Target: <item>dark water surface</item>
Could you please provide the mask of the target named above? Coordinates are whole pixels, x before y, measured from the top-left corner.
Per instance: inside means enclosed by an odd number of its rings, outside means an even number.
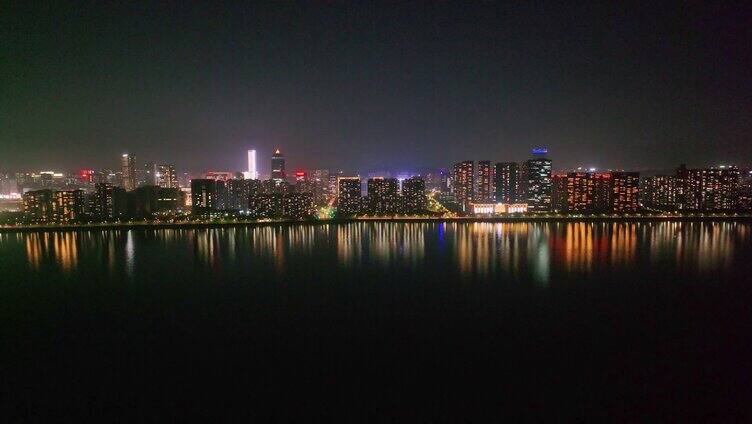
[[[661,223],[367,223],[176,230],[127,230],[0,234],[0,329],[3,375],[0,392],[4,415],[13,419],[117,416],[148,420],[183,417],[211,419],[218,414],[242,412],[259,418],[316,420],[345,415],[356,421],[395,417],[423,420],[514,416],[567,419],[585,418],[621,421],[668,420],[748,420],[752,387],[752,225],[745,223]]]

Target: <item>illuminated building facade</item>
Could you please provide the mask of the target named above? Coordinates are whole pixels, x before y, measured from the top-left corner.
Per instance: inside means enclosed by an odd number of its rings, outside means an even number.
[[[551,210],[552,198],[552,190],[553,188],[551,176],[552,172],[552,163],[550,159],[542,157],[536,157],[526,161],[523,170],[525,185],[525,198],[527,202],[529,211],[534,212],[547,212]]]
[[[124,154],[121,157],[121,186],[124,190],[129,191],[134,190],[137,184],[136,173],[136,158],[134,155]]]
[[[126,193],[124,189],[107,183],[95,183],[94,204],[94,215],[103,220],[117,219],[123,216],[126,212]]]
[[[488,202],[493,200],[494,191],[493,188],[492,166],[490,161],[479,161],[477,165],[477,187],[474,200],[478,202]]]
[[[734,210],[736,201],[735,197],[739,188],[740,174],[738,167],[726,166],[697,169],[689,169],[682,165],[677,172],[678,194],[681,209],[693,211],[729,211]]]
[[[257,180],[259,177],[256,160],[256,150],[251,149],[247,151],[248,169],[244,175],[245,179]]]
[[[191,182],[191,195],[192,213],[197,215],[209,213],[216,210],[217,181],[213,179],[193,179]]]
[[[362,200],[361,199],[362,194],[361,185],[361,181],[359,177],[338,177],[337,214],[344,216],[349,216],[354,215],[360,212]]]
[[[611,194],[611,208],[613,213],[621,214],[626,213],[636,213],[639,209],[639,172],[611,172],[611,185],[612,189]]]
[[[306,192],[304,193],[288,193],[282,197],[282,217],[291,218],[299,219],[311,217],[314,213],[313,202],[313,194]]]
[[[473,214],[480,215],[498,215],[516,213],[525,213],[529,210],[527,204],[523,203],[512,204],[502,203],[472,203],[470,206],[470,210]]]
[[[68,223],[73,222],[81,218],[84,212],[85,200],[84,192],[81,190],[66,190],[62,191],[57,191],[53,193],[53,220],[58,223]]]
[[[474,196],[474,162],[469,160],[454,164],[453,168],[452,185],[452,192],[459,203],[466,207],[473,202]]]
[[[178,177],[174,166],[169,164],[154,164],[153,177],[154,175],[154,184],[159,187],[164,188],[179,188]]]
[[[500,162],[495,164],[494,174],[495,198],[496,202],[509,203],[513,203],[519,201],[520,187],[520,168],[518,164],[514,162]]]
[[[251,196],[249,200],[248,215],[255,218],[272,218],[279,217],[282,213],[282,203],[283,195],[279,193],[267,193],[261,192]]]
[[[398,212],[399,208],[399,181],[395,178],[372,178],[367,180],[367,198],[366,203],[367,207],[366,212],[370,214],[380,215],[381,214],[393,214]]]
[[[554,172],[552,175],[552,210],[558,212],[564,212],[568,211],[568,174],[564,172]]]
[[[45,189],[39,190],[29,191],[23,194],[22,200],[25,219],[29,222],[37,224],[42,224],[51,222],[53,219],[53,194],[52,190]]]
[[[280,182],[284,181],[286,177],[285,166],[285,157],[278,148],[274,153],[271,160],[271,178],[276,182]]]
[[[641,206],[649,210],[666,211],[675,211],[678,206],[677,197],[678,193],[677,180],[676,176],[664,175],[654,175],[656,176],[646,177],[641,179],[640,190],[640,202]]]
[[[248,208],[250,198],[261,191],[262,182],[257,179],[234,179],[227,182],[227,202],[226,209],[241,211],[246,211]]]
[[[427,208],[426,188],[426,184],[424,180],[418,177],[412,177],[403,181],[401,193],[402,199],[402,207],[403,213],[412,214],[417,214],[425,212]]]

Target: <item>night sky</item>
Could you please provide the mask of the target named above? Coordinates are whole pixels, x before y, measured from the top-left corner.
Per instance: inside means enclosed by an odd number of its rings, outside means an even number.
[[[533,145],[548,145],[556,170],[578,165],[642,170],[672,168],[681,162],[698,165],[728,162],[743,166],[752,163],[752,7],[748,1],[725,5],[680,3],[670,5],[654,1],[626,6],[623,2],[535,2],[396,5],[358,4],[206,4],[179,2],[148,5],[97,2],[32,8],[24,2],[0,5],[0,170],[116,167],[120,153],[131,152],[141,160],[175,163],[181,171],[236,170],[244,167],[244,149],[258,148],[264,172],[273,148],[279,146],[288,157],[289,168],[391,169],[449,165],[462,159],[504,161],[525,159]]]

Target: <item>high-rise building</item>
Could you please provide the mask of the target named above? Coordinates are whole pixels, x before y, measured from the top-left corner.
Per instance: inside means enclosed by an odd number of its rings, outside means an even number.
[[[367,213],[379,215],[383,214],[393,214],[398,212],[399,206],[399,183],[397,179],[393,178],[382,178],[372,178],[367,181]]]
[[[569,210],[568,205],[569,192],[568,191],[568,174],[565,172],[552,172],[552,210],[558,212],[566,212]]]
[[[740,175],[739,169],[733,166],[725,166],[697,169],[689,169],[682,165],[677,172],[678,186],[678,196],[681,209],[699,211],[730,211],[735,209],[736,199],[735,197],[739,187]]]
[[[248,168],[245,174],[245,178],[248,179],[255,180],[259,179],[256,161],[256,150],[247,150]]]
[[[404,213],[411,214],[417,214],[425,212],[427,208],[427,200],[425,192],[426,186],[425,181],[418,177],[413,177],[402,181],[402,209]]]
[[[677,208],[677,180],[675,176],[663,175],[656,175],[641,179],[640,196],[640,204],[645,208],[650,210],[665,211],[675,211]]]
[[[495,164],[494,176],[495,188],[495,201],[502,203],[514,203],[519,200],[520,184],[520,169],[518,164],[514,162],[501,162]]]
[[[314,199],[314,204],[318,206],[322,206],[327,204],[328,198],[330,193],[329,170],[323,169],[317,169],[312,171],[311,177],[312,187],[312,192]]]
[[[250,198],[261,191],[261,181],[257,179],[248,179],[242,180],[234,179],[227,182],[227,209],[242,211],[246,211],[248,208]]]
[[[137,185],[136,172],[136,157],[132,155],[127,154],[123,154],[121,158],[121,184],[122,188],[128,191],[135,189]]]
[[[279,193],[258,192],[260,193],[253,194],[249,199],[248,215],[255,218],[275,218],[281,216],[282,212],[282,203],[283,195]]]
[[[494,193],[493,186],[493,182],[491,162],[489,161],[479,161],[477,168],[477,186],[476,193],[473,199],[476,202],[489,202],[493,200]]]
[[[528,210],[532,212],[547,212],[551,210],[552,194],[552,182],[551,177],[552,167],[552,163],[550,159],[543,157],[546,153],[546,149],[534,149],[533,154],[537,156],[526,161],[523,170],[524,175],[526,199],[528,206]]]
[[[41,224],[51,222],[53,218],[53,192],[47,188],[42,190],[29,191],[23,194],[23,206],[24,216],[27,221],[32,223]]]
[[[344,216],[350,216],[359,213],[361,209],[361,198],[362,194],[360,177],[342,177],[338,177],[337,204],[337,214]]]
[[[191,182],[192,213],[197,215],[209,213],[216,210],[217,181],[213,179],[193,179]]]
[[[154,164],[153,177],[154,175],[154,185],[163,188],[179,188],[178,177],[174,166],[170,164]]]
[[[53,193],[53,220],[58,223],[69,223],[81,218],[83,216],[85,199],[83,190],[66,190],[62,191],[57,191]]]
[[[611,183],[612,189],[611,208],[612,212],[620,214],[625,213],[636,213],[639,209],[639,172],[611,172]]]
[[[286,177],[285,168],[285,156],[277,148],[272,157],[271,162],[271,178],[276,182],[280,182],[284,181]]]
[[[454,164],[453,168],[452,187],[452,191],[458,202],[467,208],[474,198],[474,162],[469,160]]]
[[[313,203],[313,197],[311,193],[305,192],[303,193],[291,193],[285,194],[282,198],[282,215],[285,217],[299,219],[306,218],[312,216],[314,212]]]
[[[126,193],[124,189],[111,184],[103,183],[98,183],[95,185],[94,210],[94,215],[103,220],[117,219],[122,217],[126,211]]]

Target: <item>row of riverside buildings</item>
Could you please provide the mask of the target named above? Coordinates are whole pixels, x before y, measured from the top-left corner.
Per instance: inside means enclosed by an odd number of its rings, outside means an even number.
[[[42,189],[29,191],[23,194],[24,222],[34,224],[58,223],[63,224],[86,222],[104,222],[131,219],[152,218],[161,214],[173,214],[182,210],[185,203],[185,194],[179,189],[154,186],[144,186],[128,191],[121,187],[105,183],[97,183],[93,192],[88,193],[81,189],[65,190]]]
[[[403,179],[380,177],[364,178],[316,169],[310,175],[300,170],[289,176],[285,170],[285,156],[277,149],[271,159],[272,171],[269,180],[258,179],[255,151],[248,151],[249,170],[245,172],[208,172],[201,178],[188,180],[181,185],[172,165],[148,165],[139,175],[133,155],[122,155],[118,181],[98,180],[95,171],[78,172],[75,179],[85,188],[59,187],[65,175],[51,172],[16,176],[19,186],[30,187],[22,196],[24,222],[33,224],[119,221],[159,217],[178,218],[190,213],[198,217],[224,216],[304,219],[318,215],[333,216],[378,215],[417,215],[441,213],[442,207],[459,214],[478,215],[523,212],[539,213],[620,214],[643,212],[752,212],[752,171],[726,166],[692,169],[682,165],[671,175],[640,176],[638,172],[616,171],[588,171],[554,172],[546,149],[533,149],[533,157],[523,162],[463,161],[455,164],[449,174],[441,171]],[[439,206],[429,211],[428,189],[436,194]]]
[[[251,218],[288,218],[301,219],[313,216],[316,212],[315,206],[323,204],[317,200],[319,191],[315,182],[302,178],[292,184],[279,178],[266,180],[242,179],[214,179],[207,178],[191,180],[192,214],[204,216],[231,211],[238,211]],[[363,197],[360,176],[335,176],[330,198],[324,200],[336,203],[338,215],[351,216],[361,214],[379,215],[412,214],[425,213],[427,205],[424,179],[415,177],[400,181],[394,178],[372,178],[367,180],[367,195]]]
[[[590,214],[624,214],[640,212],[752,212],[752,171],[741,172],[737,167],[729,166],[690,169],[681,164],[674,175],[656,175],[641,178],[639,172],[613,171],[598,172],[590,171],[553,172],[551,159],[545,157],[546,149],[533,149],[534,157],[522,163],[481,161],[463,161],[453,165],[450,193],[461,211],[472,214],[498,213],[502,211],[515,211]]]

